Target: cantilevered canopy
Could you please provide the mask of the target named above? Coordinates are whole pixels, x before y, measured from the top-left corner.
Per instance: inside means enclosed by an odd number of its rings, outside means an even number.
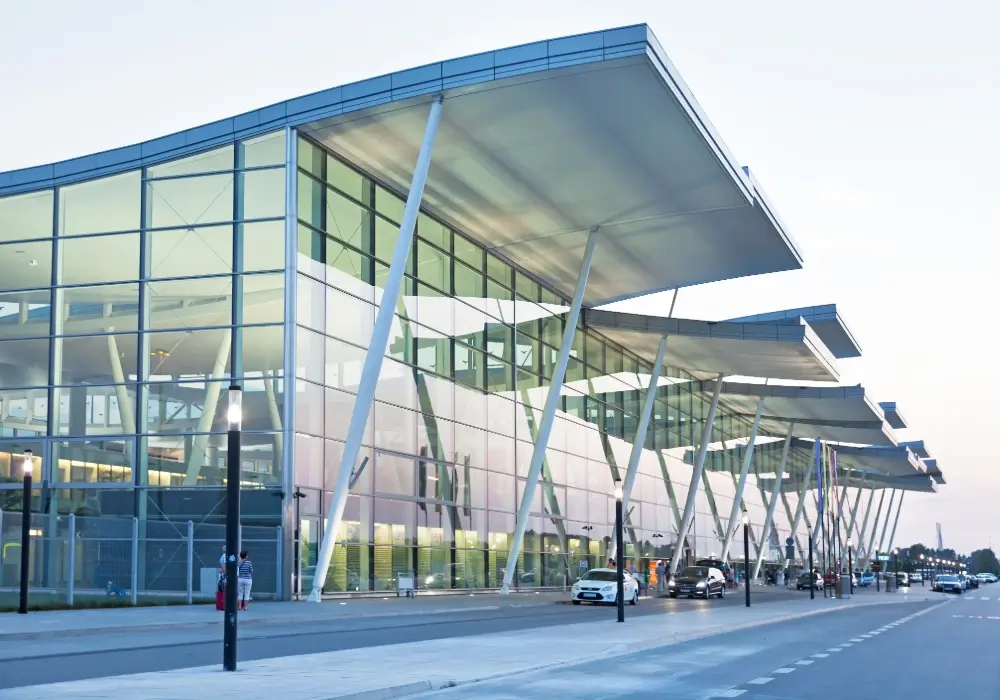
[[[925,468],[929,476],[938,484],[944,484],[946,483],[942,473],[939,468],[937,463],[937,459],[934,458],[922,459]]]
[[[665,364],[697,373],[780,378],[789,380],[836,381],[839,376],[834,359],[823,343],[805,322],[789,325],[695,321],[625,313],[603,310],[585,310],[584,321],[587,326],[598,329],[609,338],[647,358],[655,357],[660,337],[668,336]]]
[[[910,450],[903,446],[854,446],[842,445],[836,447],[837,463],[838,467],[866,474],[884,477],[926,477],[926,473],[920,459]]]
[[[861,349],[853,335],[839,314],[836,305],[830,304],[765,313],[733,319],[729,321],[744,323],[788,323],[795,324],[804,318],[824,342],[836,358],[841,359],[857,357],[861,356]]]
[[[893,429],[904,429],[909,426],[894,402],[880,402],[879,405],[883,411],[887,421]]]
[[[879,408],[865,394],[864,387],[823,387],[785,386],[724,382],[722,392],[722,400],[732,412],[746,416],[754,416],[759,399],[765,398],[761,424],[762,430],[778,435],[785,433],[790,422],[795,424],[793,436],[804,438],[819,438],[826,442],[894,446],[896,441]],[[714,389],[714,382],[703,382],[703,390],[710,392]]]

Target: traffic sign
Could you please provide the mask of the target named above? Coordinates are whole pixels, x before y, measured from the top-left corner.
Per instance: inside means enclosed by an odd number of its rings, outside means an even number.
[[[878,561],[887,562],[889,561],[889,556],[886,554],[881,554],[876,556]]]
[[[785,541],[785,546],[790,547],[794,546],[795,542],[793,538],[792,537],[788,537]]]

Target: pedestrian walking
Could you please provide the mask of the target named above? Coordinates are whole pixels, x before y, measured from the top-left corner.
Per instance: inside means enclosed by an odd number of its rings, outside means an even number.
[[[238,591],[239,609],[243,610],[247,610],[252,586],[253,568],[252,564],[249,560],[247,551],[240,552],[240,561],[238,567]]]
[[[662,560],[658,560],[655,569],[657,580],[657,590],[658,594],[664,594],[666,586],[665,575],[665,568]]]

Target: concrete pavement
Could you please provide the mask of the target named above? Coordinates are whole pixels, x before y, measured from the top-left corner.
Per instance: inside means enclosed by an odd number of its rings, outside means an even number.
[[[805,595],[748,609],[737,605],[698,605],[666,614],[631,615],[653,601],[645,601],[637,608],[628,608],[629,620],[624,626],[613,622],[613,608],[589,609],[604,616],[603,620],[474,636],[456,637],[314,654],[290,656],[241,663],[240,672],[234,675],[222,672],[217,662],[207,667],[11,689],[0,692],[4,700],[36,698],[40,693],[53,698],[170,698],[174,700],[236,694],[247,700],[286,694],[294,698],[397,697],[438,688],[463,685],[591,660],[605,660],[637,651],[722,633],[732,635],[751,627],[807,617],[828,618],[856,610],[896,607],[904,600],[925,601],[925,596],[887,595],[860,596],[853,601],[809,600]],[[581,611],[572,606],[552,606]]]

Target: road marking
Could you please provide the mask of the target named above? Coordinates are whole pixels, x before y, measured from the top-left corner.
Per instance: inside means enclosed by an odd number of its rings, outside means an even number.
[[[775,670],[774,673],[780,673],[785,674],[794,672],[797,669],[787,667],[783,667]]]
[[[808,659],[804,659],[796,662],[797,665],[806,666],[815,663],[814,661]]]
[[[746,691],[745,689],[741,689],[733,688],[734,689],[729,689],[715,695],[714,697],[730,698],[737,697],[745,693]]]
[[[812,655],[813,658],[825,658],[829,657],[829,654],[825,653],[817,653]]]
[[[860,643],[864,641],[864,639],[862,638],[851,638],[849,641],[853,643]]]
[[[842,649],[838,647],[833,647],[835,648],[830,648],[825,651],[829,652],[837,652],[842,651]]]
[[[980,600],[987,601],[991,599],[988,597],[981,597]]]
[[[859,635],[862,639],[866,639],[871,638],[872,634],[870,633],[866,634]]]
[[[760,677],[746,682],[750,684],[761,685],[771,682],[775,679],[769,677]]]
[[[988,619],[996,620],[1000,620],[1000,617],[994,616],[989,616]]]
[[[845,648],[853,646],[853,644],[851,643],[846,643],[841,645],[841,648]]]

